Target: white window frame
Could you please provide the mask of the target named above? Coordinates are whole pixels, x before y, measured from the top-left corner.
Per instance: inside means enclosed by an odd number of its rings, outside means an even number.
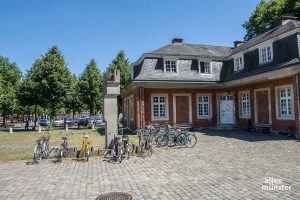
[[[211,75],[212,73],[212,62],[210,61],[199,61],[199,67],[198,65],[199,71],[199,73],[202,74],[207,75]],[[201,72],[201,62],[204,63],[204,72]],[[207,71],[206,67],[210,68],[209,69],[209,73],[207,72],[205,71]]]
[[[169,103],[168,98],[168,94],[151,94],[151,117],[152,121],[160,121],[169,120],[169,117],[168,110],[169,112],[168,103],[169,105],[168,101]],[[154,106],[155,102],[154,104],[153,99],[155,97],[165,97],[165,117],[158,118],[154,117]]]
[[[197,115],[197,119],[211,119],[212,117],[212,95],[209,93],[197,93],[196,98]],[[200,102],[199,101],[199,97],[201,97],[202,96],[207,96],[208,98],[208,102],[209,114],[207,115],[200,115],[199,112],[199,106]]]
[[[259,47],[259,64],[264,64],[270,62],[274,61],[273,60],[273,47],[272,43],[268,43],[264,44],[265,45]],[[264,58],[263,55],[263,51],[265,51],[265,60],[262,58]],[[268,47],[270,50],[270,55],[268,55],[268,50],[267,52]]]
[[[242,55],[238,55],[240,56],[237,56],[233,58],[234,60],[234,71],[236,72],[240,71],[244,69],[244,56]]]
[[[293,86],[291,83],[290,85],[286,85],[278,86],[275,87],[276,105],[276,119],[283,120],[293,120],[295,119],[295,115],[294,108],[295,110],[294,99],[294,95]],[[291,114],[283,115],[282,116],[281,109],[281,99],[284,99],[288,101],[289,98],[291,101]],[[290,89],[290,97],[280,97],[281,93],[279,92],[282,90],[287,90],[285,89]]]
[[[178,65],[177,60],[171,59],[164,59],[164,72],[170,72],[177,73],[178,71]],[[170,71],[167,71],[167,61],[171,62],[170,63]],[[175,68],[172,68],[172,62],[175,62]],[[172,70],[175,69],[175,71]]]
[[[243,91],[239,92],[239,117],[242,118],[251,118],[251,110],[250,95],[250,91]],[[244,109],[243,105],[245,103],[246,105],[248,101],[248,114],[245,114],[243,111],[243,107]],[[246,102],[243,98],[243,95],[248,95],[248,99]]]

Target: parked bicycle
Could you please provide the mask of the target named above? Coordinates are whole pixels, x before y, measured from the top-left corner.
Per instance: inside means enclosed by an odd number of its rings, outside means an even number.
[[[33,159],[35,163],[39,163],[39,162],[43,157],[43,159],[47,159],[49,155],[49,141],[50,137],[48,132],[46,136],[44,135],[40,138],[36,140],[36,144],[34,148],[34,154]]]
[[[62,162],[63,157],[67,157],[68,151],[68,147],[67,136],[62,136],[63,143],[61,144],[59,149],[58,156],[58,161]]]
[[[184,145],[187,147],[191,148],[195,146],[197,142],[197,136],[196,138],[195,134],[191,134],[188,130],[188,128],[181,128],[177,127],[176,129],[175,127],[175,132],[173,132],[169,135],[168,140],[168,145],[169,147],[173,147],[177,145]]]
[[[146,154],[148,157],[152,156],[153,150],[152,141],[152,137],[151,132],[143,131],[139,132],[137,132],[139,140],[139,144],[136,149],[136,153],[142,155]]]

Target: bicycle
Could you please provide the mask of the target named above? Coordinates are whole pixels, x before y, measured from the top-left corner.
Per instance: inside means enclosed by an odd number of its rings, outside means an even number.
[[[67,136],[62,136],[63,143],[61,144],[59,149],[58,156],[58,161],[61,162],[62,162],[63,157],[67,157],[68,151],[68,147]]]
[[[50,137],[48,132],[48,135],[36,140],[36,144],[34,148],[34,152],[33,159],[35,163],[39,163],[39,162],[43,157],[43,159],[47,159],[49,155],[49,141]]]
[[[140,132],[139,134],[138,132],[139,141],[139,145],[137,146],[136,153],[142,155],[146,154],[149,157],[151,157],[153,152],[152,141],[152,137],[150,132],[143,132],[143,135],[142,132]]]
[[[169,139],[172,135],[173,134],[175,134],[175,129],[168,124],[166,123],[162,129],[161,127],[161,132],[159,136],[156,139],[156,146],[159,147],[163,147],[167,146]]]
[[[195,146],[197,142],[197,136],[196,138],[195,134],[190,134],[192,133],[188,132],[188,128],[176,128],[174,132],[169,136],[168,145],[169,147],[173,147],[177,145],[185,145],[186,147],[191,148]]]

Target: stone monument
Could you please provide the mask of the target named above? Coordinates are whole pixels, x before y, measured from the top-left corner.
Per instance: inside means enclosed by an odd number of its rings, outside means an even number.
[[[120,94],[120,72],[121,71],[117,70],[116,71],[109,73],[105,84],[103,93],[104,97],[104,112],[105,126],[105,130],[106,148],[112,148],[113,146],[113,142],[114,136],[118,134],[118,113],[117,98]]]

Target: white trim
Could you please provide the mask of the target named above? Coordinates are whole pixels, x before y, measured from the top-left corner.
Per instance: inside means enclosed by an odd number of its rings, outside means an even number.
[[[245,91],[239,91],[238,94],[239,111],[239,118],[243,118],[247,119],[251,118],[251,103],[250,98],[251,100],[250,91],[251,90],[247,90]],[[242,115],[242,94],[248,94],[249,110],[249,115]]]
[[[233,118],[234,122],[232,125],[235,125],[236,123],[236,114],[235,101],[235,97],[236,99],[234,92],[221,92],[223,93],[218,93],[216,94],[217,110],[217,123],[218,125],[222,124],[220,122],[220,96],[233,96],[233,116],[234,114]]]
[[[173,121],[175,125],[176,123],[176,97],[179,96],[188,96],[189,98],[189,123],[192,124],[192,101],[191,94],[189,93],[174,93],[173,96]]]
[[[271,94],[270,90],[271,91],[269,87],[266,88],[254,89],[254,109],[255,119],[255,123],[258,123],[258,116],[257,112],[258,114],[257,106],[256,93],[262,91],[267,91],[268,93],[268,103],[269,119],[269,124],[272,124],[272,119],[271,104],[271,96],[270,92]]]
[[[164,72],[173,73],[178,73],[178,61],[177,63],[178,60],[174,58],[164,58],[163,60],[164,68]],[[166,61],[170,61],[170,69],[172,69],[171,64],[171,62],[175,62],[176,68],[176,72],[172,71],[166,71]]]
[[[244,54],[240,53],[241,54],[235,54],[237,55],[233,57],[234,65],[234,72],[238,72],[243,70],[244,68]],[[237,71],[236,59],[239,59],[240,57],[242,62],[240,67]]]
[[[298,48],[299,53],[298,51],[299,55],[298,53],[299,57],[300,59],[300,34],[297,34]]]
[[[198,69],[199,74],[204,75],[212,75],[213,74],[212,69],[212,61],[209,61],[199,60]],[[201,62],[204,63],[204,72],[205,70],[205,63],[209,63],[209,67],[210,73],[201,72]]]
[[[168,93],[152,93],[151,96],[151,121],[162,121],[169,120],[169,112],[168,105],[169,107],[168,97]],[[164,118],[160,118],[158,119],[154,118],[154,112],[153,101],[153,97],[156,97],[157,96],[161,97],[159,96],[165,97],[165,111],[166,117]]]
[[[258,50],[259,48],[259,64],[262,65],[273,61],[273,43],[271,42],[267,43],[269,42],[265,42],[261,44],[260,43]],[[271,59],[269,60],[263,61],[262,58],[262,50],[265,49],[266,51],[266,58],[268,58],[267,50],[269,46],[270,47]]]
[[[213,114],[212,105],[212,94],[210,93],[197,93],[196,96],[196,105],[197,119],[212,119]],[[209,98],[209,115],[207,116],[200,116],[199,113],[199,104],[198,100],[199,96],[208,96]]]
[[[293,120],[295,119],[295,115],[294,108],[295,108],[294,101],[294,94],[293,85],[291,84],[287,84],[289,85],[284,85],[276,86],[275,89],[276,108],[276,119],[279,120]],[[291,101],[292,107],[292,115],[290,116],[280,116],[280,104],[279,99],[280,99],[279,95],[278,90],[283,89],[285,89],[288,88],[291,90],[291,97],[292,103]]]

